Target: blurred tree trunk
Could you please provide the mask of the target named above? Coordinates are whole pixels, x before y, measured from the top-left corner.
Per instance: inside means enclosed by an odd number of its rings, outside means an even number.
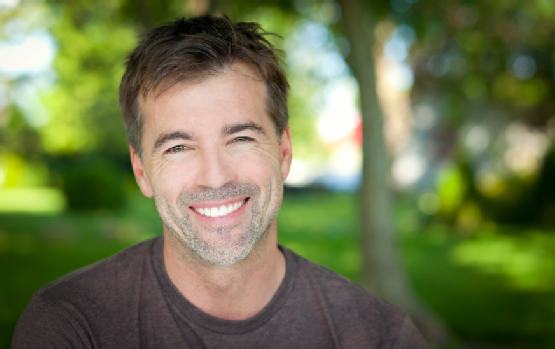
[[[204,0],[207,1],[209,4],[209,13],[214,14],[220,14],[225,9],[227,5],[227,1],[225,0]]]
[[[400,261],[394,228],[392,222],[391,193],[388,187],[389,159],[384,133],[384,115],[379,102],[377,91],[374,50],[375,46],[374,29],[376,24],[359,0],[337,0],[342,9],[342,24],[347,37],[350,41],[351,49],[347,62],[359,84],[360,96],[360,104],[363,122],[363,156],[362,185],[360,190],[361,232],[363,255],[363,277],[368,288],[406,310],[411,316],[432,346],[441,346],[447,337],[447,331],[441,322],[418,299],[411,287]]]
[[[191,9],[192,15],[196,16],[208,13],[213,15],[219,14],[223,10],[225,5],[226,5],[225,0],[191,0]]]

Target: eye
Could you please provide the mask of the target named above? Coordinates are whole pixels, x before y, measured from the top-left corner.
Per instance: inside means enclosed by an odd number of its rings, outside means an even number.
[[[239,136],[241,137],[237,137],[232,140],[232,143],[241,143],[253,141],[253,139],[249,137],[243,136]]]
[[[184,151],[188,148],[183,145],[178,145],[173,147],[172,147],[167,150],[166,149],[166,153],[173,154],[171,153],[176,153]]]

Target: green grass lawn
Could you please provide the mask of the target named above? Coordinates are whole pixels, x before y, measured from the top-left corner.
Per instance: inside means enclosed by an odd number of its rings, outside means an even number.
[[[555,346],[555,231],[525,231],[517,229],[490,229],[462,236],[445,227],[410,224],[410,229],[401,227],[400,237],[403,259],[415,288],[422,298],[435,309],[466,344],[461,348],[547,348]],[[12,332],[18,317],[34,291],[65,273],[111,255],[131,244],[161,233],[160,221],[151,202],[138,196],[131,201],[128,210],[116,215],[112,213],[82,214],[67,213],[59,216],[49,216],[6,214],[0,215],[0,274],[2,278],[0,290],[0,348],[9,348]],[[356,202],[354,196],[341,194],[312,194],[308,195],[287,195],[278,219],[280,243],[309,258],[359,282],[361,254],[357,240]],[[399,222],[407,222],[413,209],[409,207],[396,213]]]

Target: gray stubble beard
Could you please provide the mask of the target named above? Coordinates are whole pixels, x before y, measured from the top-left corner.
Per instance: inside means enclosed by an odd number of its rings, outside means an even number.
[[[276,218],[280,207],[283,194],[283,184],[277,182],[274,189],[271,180],[265,186],[265,190],[268,194],[266,198],[262,198],[260,188],[250,181],[229,183],[217,189],[207,188],[200,188],[189,191],[185,191],[180,194],[178,201],[178,213],[173,211],[167,199],[163,196],[155,195],[155,202],[164,224],[180,246],[184,253],[191,252],[199,256],[205,261],[217,266],[230,266],[246,258],[254,248],[258,241],[262,241],[267,237],[269,229]],[[241,222],[231,225],[215,227],[194,227],[192,222],[189,204],[223,200],[244,196],[250,196],[250,217],[243,217],[249,220],[245,229],[236,239],[232,235],[234,229],[238,228]],[[214,236],[215,243],[211,243],[201,237],[199,229],[204,229],[204,234]],[[264,221],[263,209],[270,209]],[[277,202],[272,203],[272,199]]]

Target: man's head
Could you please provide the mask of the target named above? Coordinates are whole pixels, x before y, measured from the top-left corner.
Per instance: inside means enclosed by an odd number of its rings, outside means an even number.
[[[258,24],[232,24],[228,19],[204,16],[153,30],[130,56],[127,71],[123,77],[120,95],[129,136],[132,166],[139,186],[146,197],[153,197],[164,224],[164,231],[173,250],[192,258],[220,266],[232,265],[246,258],[255,249],[262,251],[277,244],[276,216],[282,201],[283,181],[288,175],[291,162],[291,144],[286,105],[287,83],[270,46],[259,33]]]
[[[196,83],[222,72],[234,64],[242,63],[254,70],[264,82],[267,88],[266,110],[274,125],[278,138],[288,125],[287,94],[289,87],[284,73],[280,66],[273,47],[264,37],[270,33],[264,32],[257,23],[233,23],[228,18],[206,15],[186,20],[181,19],[167,25],[152,30],[145,35],[141,43],[128,57],[126,70],[120,85],[120,103],[129,143],[138,154],[142,156],[142,137],[144,122],[140,100],[150,93],[158,96],[174,85],[184,81]]]

